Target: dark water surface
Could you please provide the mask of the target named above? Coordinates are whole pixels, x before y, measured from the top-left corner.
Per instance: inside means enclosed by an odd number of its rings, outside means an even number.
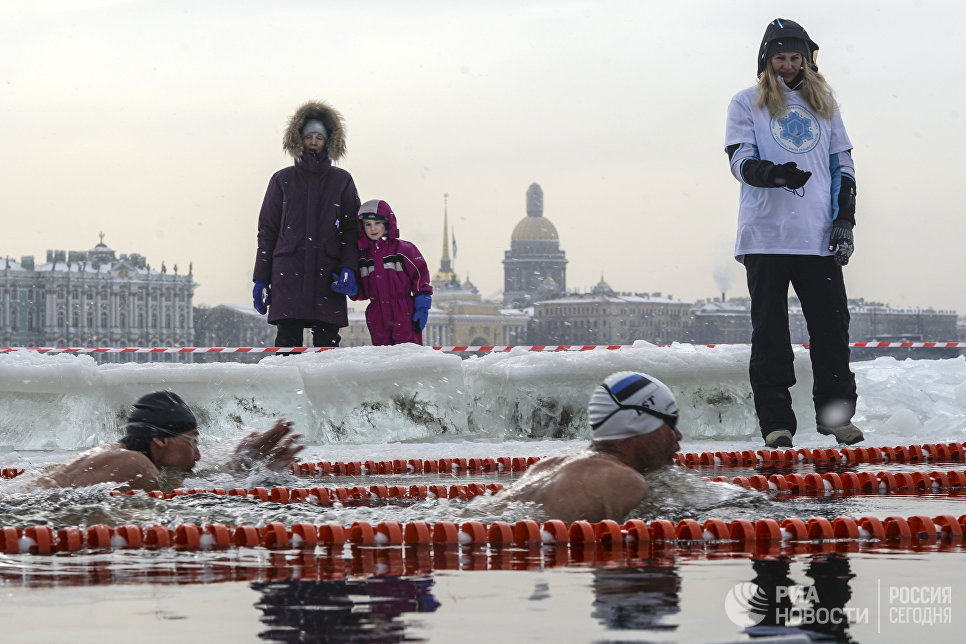
[[[787,641],[957,641],[966,626],[966,583],[962,582],[966,553],[961,543],[887,544],[853,541],[764,547],[709,543],[606,549],[561,546],[441,549],[403,547],[288,550],[233,548],[222,551],[185,551],[174,548],[100,551],[46,556],[0,553],[0,632],[4,642],[519,642],[724,642],[785,637]],[[163,500],[142,496],[112,496],[105,486],[75,490],[31,491],[18,479],[0,481],[0,526],[162,525],[173,529],[184,523],[264,526],[270,522],[350,525],[356,521],[494,522],[537,518],[533,506],[497,507],[455,499],[406,500],[352,507],[273,503],[206,494]],[[771,473],[762,467],[700,470],[670,468],[650,478],[653,495],[631,514],[643,520],[809,518],[965,515],[966,495],[956,490],[911,494],[781,496],[705,480],[708,476]],[[511,483],[516,475],[431,476],[321,477],[310,485],[337,486],[488,482]],[[851,468],[929,471],[962,468],[961,463],[858,466]],[[191,483],[206,488],[251,484],[214,478]],[[278,486],[310,486],[306,480],[279,474]]]
[[[885,547],[842,542],[835,544],[803,544],[791,549],[741,551],[734,545],[579,551],[562,547],[487,549],[463,549],[432,554],[407,548],[347,549],[335,558],[322,548],[308,553],[237,549],[218,553],[163,551],[124,551],[66,556],[0,556],[0,629],[6,642],[180,641],[291,642],[491,642],[631,642],[646,641],[725,642],[779,636],[797,636],[802,641],[957,641],[966,619],[959,611],[966,594],[961,572],[966,564],[966,549],[937,542],[913,547]],[[741,605],[744,596],[758,598]]]

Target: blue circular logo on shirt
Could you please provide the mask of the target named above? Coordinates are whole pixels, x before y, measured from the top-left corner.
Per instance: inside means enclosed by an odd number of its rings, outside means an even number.
[[[787,106],[776,116],[771,119],[770,127],[774,140],[784,149],[793,153],[807,153],[819,143],[821,132],[818,118],[806,108],[800,105],[793,104]]]

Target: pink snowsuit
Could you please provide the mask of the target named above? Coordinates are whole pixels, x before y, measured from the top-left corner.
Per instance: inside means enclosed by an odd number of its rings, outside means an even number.
[[[414,296],[420,293],[433,294],[428,267],[418,248],[410,242],[400,239],[395,216],[388,203],[379,200],[376,214],[388,220],[386,235],[374,241],[366,237],[362,217],[357,217],[359,257],[359,291],[353,300],[371,300],[365,312],[372,343],[376,346],[409,343],[422,344],[422,333],[413,330]],[[368,204],[363,204],[363,211]]]

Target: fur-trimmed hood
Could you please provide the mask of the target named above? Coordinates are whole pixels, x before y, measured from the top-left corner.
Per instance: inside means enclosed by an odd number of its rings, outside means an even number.
[[[291,118],[288,126],[283,135],[283,149],[287,152],[297,161],[301,159],[304,149],[302,141],[301,130],[307,121],[314,119],[322,121],[328,133],[325,146],[325,153],[331,161],[337,161],[345,155],[346,149],[345,129],[343,117],[339,112],[324,102],[313,101],[302,105]]]

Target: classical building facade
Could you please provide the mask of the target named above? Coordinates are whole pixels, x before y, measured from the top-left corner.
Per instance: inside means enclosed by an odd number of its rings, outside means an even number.
[[[0,260],[0,339],[4,346],[89,346],[94,347],[189,346],[194,338],[192,298],[196,286],[190,265],[188,274],[179,274],[177,266],[169,273],[163,262],[160,270],[153,270],[140,254],[118,255],[104,243],[102,234],[101,241],[92,249],[85,251],[48,250],[45,263],[37,265],[32,256],[24,256],[18,261],[8,257]]]
[[[560,248],[558,233],[552,222],[543,215],[543,191],[537,183],[532,183],[526,193],[526,216],[517,223],[511,235],[511,247],[504,255],[504,305],[522,309],[536,301],[551,299],[566,293],[566,254]]]
[[[723,296],[721,300],[713,299],[698,302],[693,305],[691,311],[692,320],[688,341],[695,344],[745,344],[751,342],[750,298],[734,298],[726,301]]]
[[[690,303],[674,300],[671,296],[665,297],[660,293],[644,294],[616,293],[602,280],[589,294],[569,294],[563,297],[534,303],[530,342],[539,345],[618,345],[631,344],[638,339],[657,344],[666,344],[686,338],[691,324]]]
[[[954,311],[912,307],[895,307],[858,298],[849,300],[851,341],[889,342],[958,341],[957,315]],[[742,344],[751,342],[752,329],[749,298],[733,298],[726,301],[722,298],[698,302],[693,305],[691,313],[693,320],[687,341],[697,344]],[[952,357],[958,354],[958,349],[876,349],[854,348],[851,358],[861,360],[881,356],[906,357]],[[796,297],[791,297],[788,305],[790,340],[792,344],[806,344],[809,340],[807,327],[800,303]]]

